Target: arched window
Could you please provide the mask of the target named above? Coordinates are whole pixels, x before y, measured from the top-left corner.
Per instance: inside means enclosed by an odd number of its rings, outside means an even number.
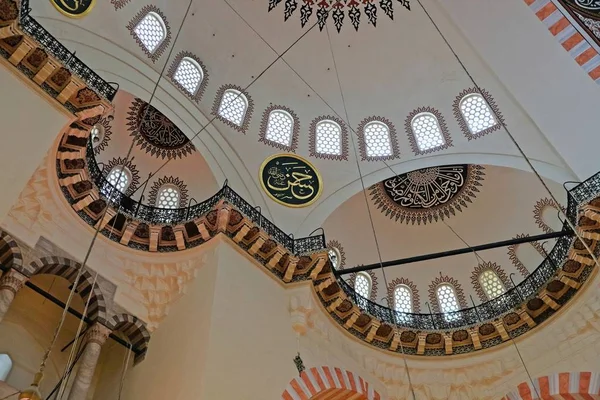
[[[439,308],[442,313],[447,313],[454,312],[459,310],[459,306],[455,291],[453,287],[449,284],[441,284],[437,287],[436,292]]]
[[[339,251],[337,248],[329,248],[328,251],[328,256],[330,261],[333,268],[336,269],[340,266],[341,258]]]
[[[179,63],[173,75],[173,80],[177,82],[188,94],[192,96],[196,95],[204,79],[204,73],[202,67],[195,60],[190,57],[183,57]]]
[[[90,136],[92,141],[92,145],[94,148],[101,144],[103,139],[104,139],[105,131],[103,126],[99,124],[95,124],[91,129],[90,132]]]
[[[107,177],[108,182],[120,191],[120,192],[125,193],[131,181],[131,174],[126,167],[116,166],[112,168]]]
[[[431,150],[445,145],[446,142],[437,117],[433,114],[428,112],[424,112],[418,114],[412,118],[411,124],[412,130],[417,146],[419,153],[424,153]]]
[[[369,299],[371,295],[372,285],[371,277],[366,273],[360,272],[355,276],[354,288],[357,294],[367,299]]]
[[[494,271],[488,269],[482,272],[479,277],[479,282],[484,292],[489,300],[491,300],[503,294],[506,290],[501,280],[498,276]]]
[[[0,354],[0,381],[6,381],[7,377],[11,370],[13,365],[12,360],[8,354]]]
[[[471,135],[475,136],[482,133],[498,124],[492,110],[482,95],[478,93],[471,93],[462,98],[459,105],[460,111]]]
[[[150,11],[136,24],[133,31],[139,41],[150,54],[153,54],[165,40],[167,36],[167,29],[162,17],[156,12]]]
[[[173,185],[168,184],[162,186],[159,190],[158,195],[156,201],[156,207],[160,208],[175,209],[179,207],[180,199],[180,193],[179,188]]]
[[[398,285],[394,290],[394,309],[397,311],[407,313],[412,313],[413,311],[412,290],[408,286],[404,285]]]
[[[364,125],[363,134],[366,159],[386,159],[393,156],[394,154],[389,126],[380,121],[374,121]]]
[[[242,127],[248,107],[248,101],[245,95],[238,90],[232,89],[226,89],[221,98],[220,104],[217,112],[220,117],[238,127]]]
[[[328,155],[335,155],[339,156],[342,155],[342,129],[338,123],[330,120],[322,120],[316,124],[315,133],[315,142],[316,146],[315,151],[317,154]]]
[[[268,119],[265,132],[264,133],[264,137],[267,142],[271,142],[275,144],[278,144],[286,148],[290,148],[292,146],[292,142],[294,129],[294,119],[289,112],[279,109],[271,111],[268,115]]]

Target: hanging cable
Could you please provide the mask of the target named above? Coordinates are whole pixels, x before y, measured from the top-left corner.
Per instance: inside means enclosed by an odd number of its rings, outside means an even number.
[[[385,288],[388,289],[388,281],[382,264],[383,262],[380,248],[372,214],[369,204],[359,159],[354,136],[350,135],[359,177],[370,223],[381,269],[383,276]],[[326,31],[334,67],[343,105],[345,115],[349,126],[349,116],[346,104],[344,93],[341,82],[329,31],[326,24]],[[416,400],[416,396],[412,382],[404,348],[402,342],[400,333],[398,331],[400,348],[410,390],[412,394],[413,400]]]
[[[126,351],[126,355],[124,365],[122,371],[119,387],[119,390],[117,398],[119,400],[121,400],[123,390],[124,386],[125,377],[129,366],[129,362],[131,354],[131,348],[132,346],[130,342],[128,350]]]

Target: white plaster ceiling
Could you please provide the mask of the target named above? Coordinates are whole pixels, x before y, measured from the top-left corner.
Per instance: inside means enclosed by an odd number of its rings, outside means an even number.
[[[148,2],[132,1],[117,12],[109,2],[99,2],[88,16],[77,21],[60,15],[48,2],[35,3],[31,14],[60,40],[108,81],[118,82],[120,87],[145,100],[149,100],[159,75],[180,51],[190,51],[199,57],[207,67],[209,78],[207,89],[198,104],[192,101],[164,78],[150,101],[192,138],[211,118],[210,113],[217,90],[225,83],[245,87],[258,77],[248,90],[254,102],[255,111],[246,134],[235,131],[219,121],[212,122],[193,141],[208,164],[219,187],[226,178],[232,187],[253,204],[260,205],[264,213],[285,231],[301,236],[313,231],[343,202],[367,186],[388,177],[422,167],[455,163],[476,163],[526,169],[527,165],[503,130],[476,140],[467,141],[452,113],[452,103],[459,92],[473,86],[423,12],[415,6],[411,12],[398,8],[394,22],[381,15],[376,29],[362,21],[358,34],[347,24],[340,35],[330,26],[329,33],[315,28],[302,37],[284,56],[260,75],[276,58],[306,32],[296,19],[284,23],[282,8],[267,13],[267,1],[222,0],[194,0],[180,34],[178,30],[187,6],[186,1],[158,0],[154,3],[167,17],[173,36],[170,46],[155,64],[146,57],[125,26]],[[271,104],[288,106],[299,116],[300,126],[298,154],[308,158],[308,125],[317,116],[336,114],[349,123],[352,132],[365,117],[376,115],[387,117],[396,127],[401,157],[389,162],[356,162],[351,141],[349,161],[312,160],[324,178],[324,192],[318,201],[308,208],[291,209],[275,204],[260,189],[258,171],[263,159],[279,151],[257,141],[262,113]],[[442,12],[438,13],[441,25],[479,84],[492,94],[513,133],[542,175],[560,183],[574,177],[522,108]],[[454,146],[446,150],[426,156],[416,156],[412,153],[404,127],[405,116],[420,106],[432,106],[439,110],[446,120]]]

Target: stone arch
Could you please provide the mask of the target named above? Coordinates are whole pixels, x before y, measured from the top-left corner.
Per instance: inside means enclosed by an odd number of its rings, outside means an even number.
[[[135,361],[138,362],[142,360],[145,356],[150,338],[150,334],[143,322],[136,317],[128,314],[116,314],[110,320],[108,326],[113,332],[121,332],[127,339],[131,343],[132,347],[138,350],[135,356]]]
[[[43,257],[30,263],[31,264],[18,271],[29,277],[36,275],[43,274],[55,275],[68,280],[69,282],[74,283],[78,272],[82,265],[75,261],[62,257],[53,257]],[[97,282],[92,288],[93,278],[87,267],[82,273],[76,292],[87,302],[87,296],[91,293],[91,298],[89,303],[87,316],[92,320],[106,325],[106,302],[103,294]]]
[[[281,397],[282,400],[308,400],[326,390],[333,389],[342,389],[357,393],[362,394],[369,400],[380,400],[381,396],[365,379],[349,371],[343,369],[325,366],[321,367],[315,367],[301,373],[300,377],[294,378],[288,385]]]
[[[22,270],[23,266],[23,260],[22,253],[20,247],[16,241],[9,235],[5,231],[0,231],[0,264],[4,266],[4,267],[13,268],[17,270]]]
[[[592,400],[600,399],[600,373],[596,372],[562,372],[534,379],[535,390],[532,387],[531,382],[524,382],[518,385],[516,389],[505,395],[501,400],[551,400],[561,398],[574,398],[566,396],[575,394],[588,395],[584,398]],[[540,397],[537,397],[538,393]]]

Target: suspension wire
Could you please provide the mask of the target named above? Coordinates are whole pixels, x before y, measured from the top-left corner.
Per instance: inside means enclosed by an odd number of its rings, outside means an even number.
[[[40,373],[44,372],[47,362],[64,324],[72,300],[81,278],[90,255],[100,231],[102,223],[98,223],[87,251],[79,269],[78,270],[64,308],[59,322],[55,329],[50,345],[43,356],[39,371]],[[161,79],[169,62],[165,62],[150,97],[148,104],[150,104],[156,93]],[[193,0],[190,0],[183,19],[175,38],[174,43],[176,42],[181,32],[183,25],[189,13]],[[124,159],[126,163],[132,152],[134,145],[133,140]],[[106,206],[99,219],[100,222],[104,219],[108,210]],[[124,168],[121,168],[118,176],[116,182],[119,182],[124,173]],[[167,57],[167,61],[170,58],[175,47],[176,46],[172,45]],[[110,198],[116,187],[112,185],[107,198]],[[94,283],[91,288],[90,299],[98,274],[97,270],[94,279]],[[85,311],[77,331],[80,332],[85,313]],[[142,119],[144,120],[149,110],[147,108]],[[75,343],[79,339],[76,336]],[[68,358],[72,361],[71,357]]]
[[[123,366],[120,382],[119,386],[119,390],[117,399],[120,400],[122,395],[126,373],[129,366],[129,362],[131,354],[131,350],[132,346],[129,342],[129,347],[126,353],[126,356],[124,361]]]
[[[350,135],[355,158],[356,165],[361,185],[367,211],[380,265],[386,290],[388,287],[388,283],[384,268],[378,239],[371,210],[369,206],[368,198],[358,154],[355,141],[354,136]],[[329,30],[326,24],[325,28],[328,38],[331,55],[343,105],[345,115],[349,125],[349,115],[339,73]],[[416,396],[412,382],[409,368],[399,332],[398,331],[399,338],[398,336],[403,361],[406,373],[410,391],[411,391],[413,400],[416,400]]]
[[[559,205],[560,203],[541,176],[529,158],[514,137],[506,125],[505,121],[499,117],[496,111],[490,106],[491,111],[498,122],[500,123],[510,140],[524,159],[536,177],[555,203]],[[438,26],[420,0],[416,0],[419,5],[438,33],[460,66],[473,84],[478,93],[482,93],[481,89],[474,78]],[[571,229],[575,234],[579,240],[584,246],[597,266],[600,267],[598,260],[588,245],[580,235],[575,227],[566,214],[562,211],[562,207],[558,207],[565,217],[565,220]],[[516,350],[523,366],[529,378],[532,387],[539,398],[539,393],[528,370],[518,347],[512,335],[509,335]],[[568,191],[566,196],[569,196]]]

